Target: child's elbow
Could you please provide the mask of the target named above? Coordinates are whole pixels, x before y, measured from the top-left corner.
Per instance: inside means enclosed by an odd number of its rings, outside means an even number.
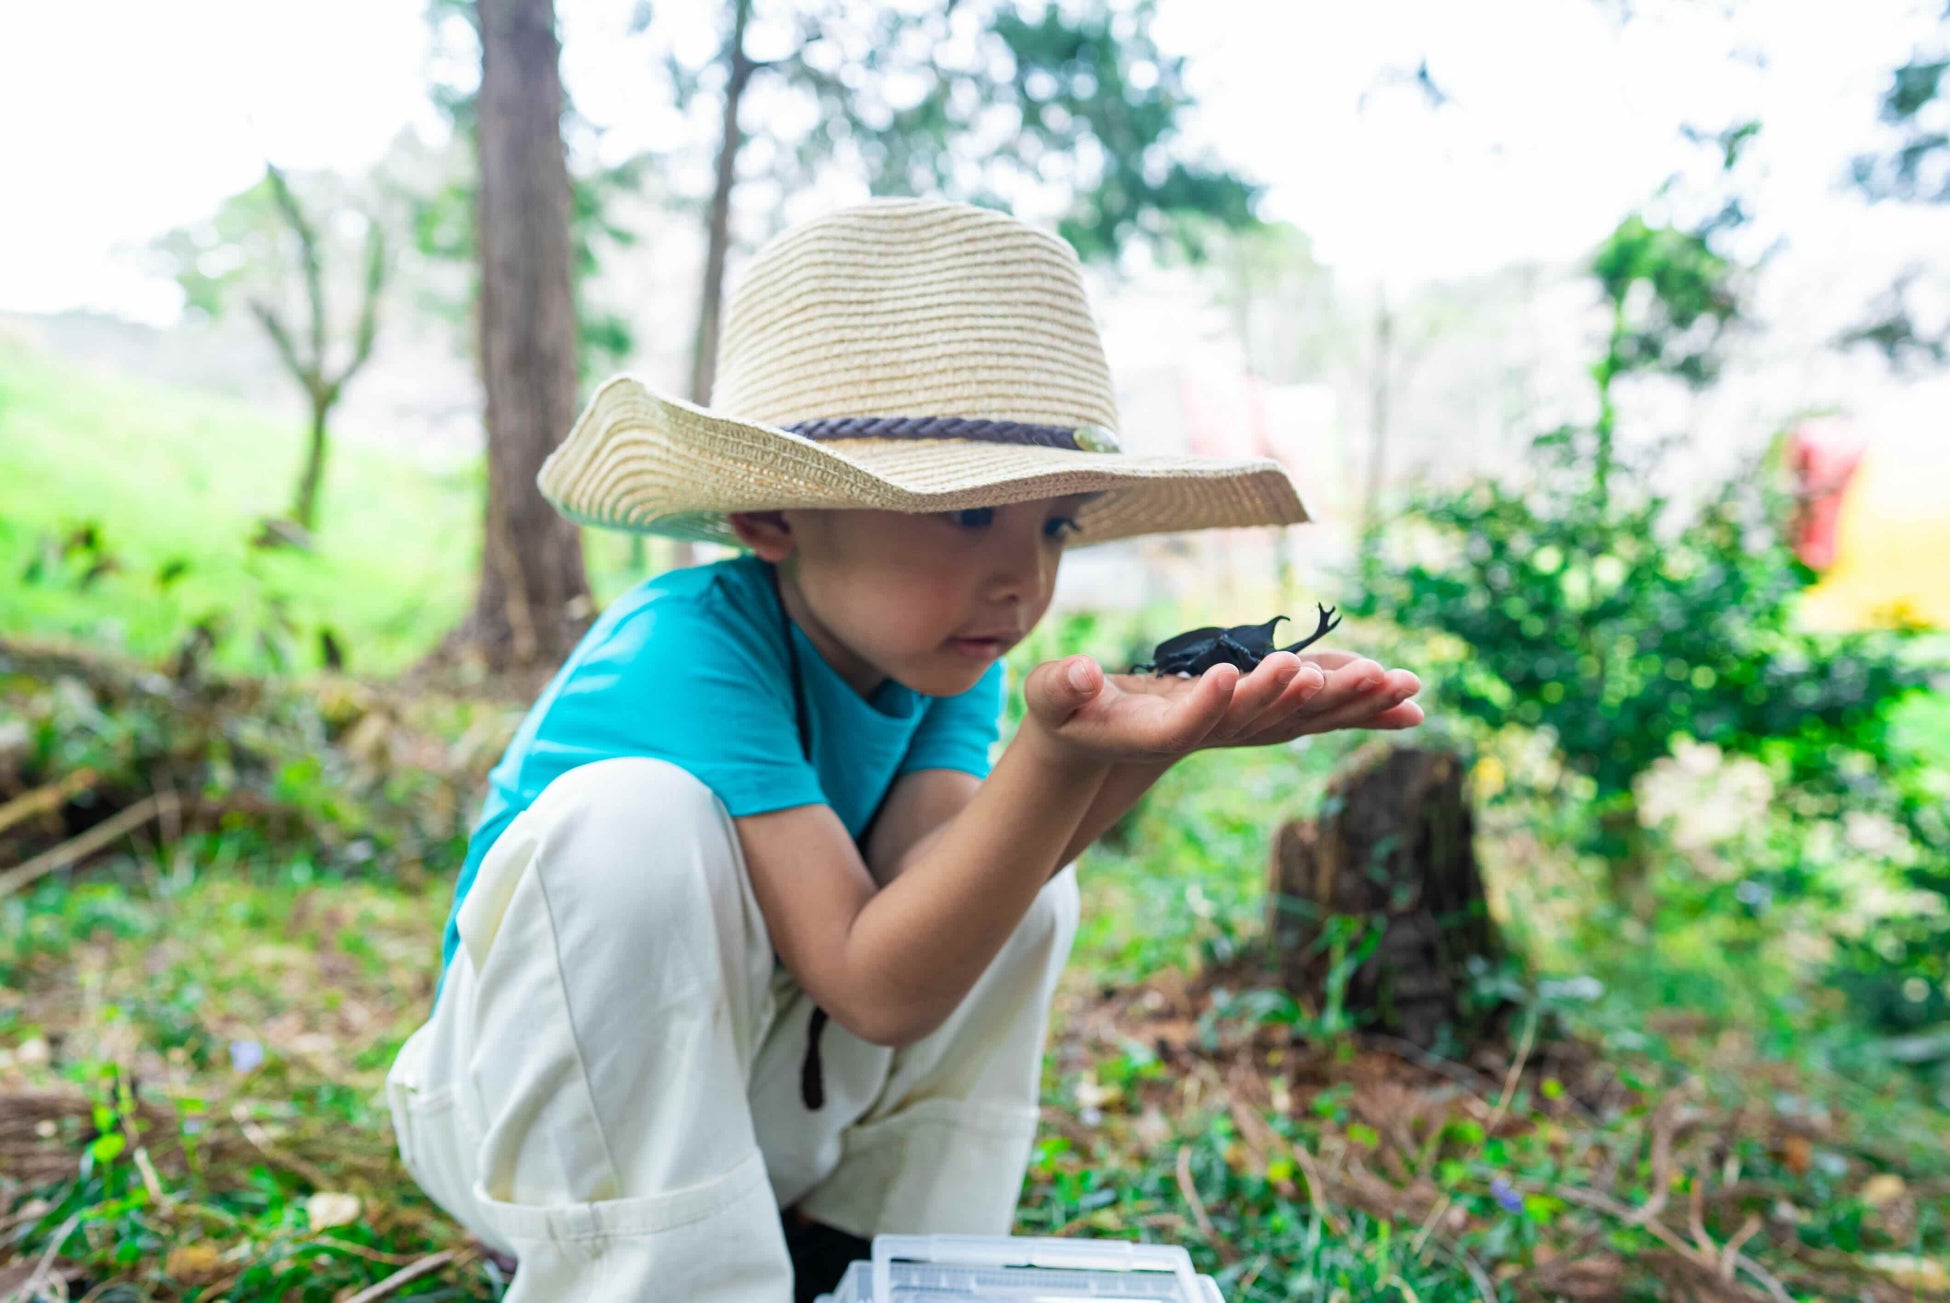
[[[834,1019],[849,1032],[860,1039],[876,1046],[897,1050],[906,1048],[925,1038],[945,1021],[945,1015],[926,1010],[897,1007],[865,1007],[833,1012]]]

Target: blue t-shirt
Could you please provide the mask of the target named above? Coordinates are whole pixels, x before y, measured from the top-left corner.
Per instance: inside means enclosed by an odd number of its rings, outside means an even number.
[[[611,604],[578,644],[526,716],[490,777],[490,789],[460,873],[443,941],[442,972],[458,947],[458,911],[491,845],[556,777],[579,765],[621,756],[653,756],[681,766],[711,789],[734,818],[822,802],[832,807],[849,833],[858,838],[897,776],[922,769],[953,769],[986,778],[999,725],[1005,670],[999,661],[968,691],[953,697],[928,697],[890,679],[865,699],[831,667],[796,624],[792,625],[805,692],[813,760],[804,759],[798,734],[789,662],[781,637],[780,616],[766,563],[748,554],[713,564],[675,570],[642,583]]]

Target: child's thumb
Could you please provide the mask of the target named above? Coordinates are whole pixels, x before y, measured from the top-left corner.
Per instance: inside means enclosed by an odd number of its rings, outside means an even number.
[[[1028,704],[1040,716],[1053,722],[1062,722],[1098,694],[1104,683],[1102,669],[1088,655],[1079,655],[1039,665],[1025,683]]]

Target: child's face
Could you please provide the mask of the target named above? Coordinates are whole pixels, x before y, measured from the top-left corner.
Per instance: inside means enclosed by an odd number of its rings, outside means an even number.
[[[954,695],[967,689],[1038,622],[1048,607],[1065,542],[1085,495],[947,513],[915,514],[868,510],[785,511],[732,517],[738,533],[761,557],[781,564],[788,610],[834,667],[864,694],[889,677],[930,696]]]

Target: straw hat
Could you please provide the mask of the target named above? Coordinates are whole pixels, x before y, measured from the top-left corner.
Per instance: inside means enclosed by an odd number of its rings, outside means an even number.
[[[703,409],[622,374],[604,383],[537,477],[545,498],[578,523],[699,540],[733,542],[726,513],[794,508],[853,508],[937,512],[1083,493],[1098,493],[1079,514],[1077,545],[1154,532],[1297,523],[1309,518],[1285,470],[1274,460],[1130,455],[1120,451],[1111,379],[1073,250],[1064,242],[995,211],[931,200],[879,200],[789,229],[756,254],[726,307],[713,403]]]

